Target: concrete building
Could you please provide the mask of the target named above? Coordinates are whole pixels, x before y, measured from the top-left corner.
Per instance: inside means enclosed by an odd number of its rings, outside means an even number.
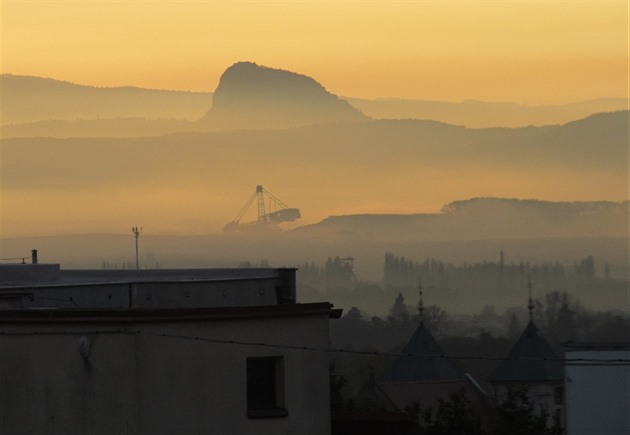
[[[617,435],[630,433],[630,343],[574,343],[566,345],[564,350],[565,360],[565,377],[564,381],[566,400],[566,435]]]
[[[45,433],[50,434],[208,434],[267,434],[288,433],[321,435],[330,433],[329,370],[328,353],[320,351],[329,347],[329,319],[342,314],[328,303],[296,304],[295,269],[276,269],[63,271],[56,265],[0,265],[0,385],[0,433],[21,434]]]

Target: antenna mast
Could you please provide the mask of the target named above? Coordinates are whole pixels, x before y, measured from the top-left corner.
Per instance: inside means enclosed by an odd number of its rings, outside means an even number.
[[[532,286],[531,277],[528,277],[528,283],[527,285],[529,294],[528,305],[529,314],[530,322],[531,324],[533,321],[533,311],[535,307],[533,302],[532,295]]]
[[[139,269],[139,265],[138,244],[138,240],[140,235],[142,231],[142,227],[138,228],[139,227],[135,226],[131,228],[134,235],[135,240],[135,244],[136,264],[136,269]]]
[[[258,224],[266,222],[267,218],[266,217],[264,197],[264,190],[262,185],[257,185],[256,190],[257,199],[258,217]]]
[[[421,276],[419,279],[419,284],[418,288],[419,292],[419,304],[418,308],[421,326],[423,323],[423,315],[424,311],[423,296],[423,289],[421,280]]]

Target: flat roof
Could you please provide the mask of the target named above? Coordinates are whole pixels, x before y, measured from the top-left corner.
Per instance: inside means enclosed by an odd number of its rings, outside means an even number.
[[[293,268],[226,268],[218,269],[196,268],[194,269],[119,269],[111,270],[89,269],[62,269],[58,271],[55,277],[33,281],[18,279],[14,280],[8,279],[4,283],[0,273],[0,289],[6,288],[64,286],[71,285],[114,284],[142,283],[173,282],[217,281],[275,279],[279,277],[278,271],[287,270],[297,270]],[[10,270],[19,270],[26,266],[23,270],[41,265],[10,265]],[[40,266],[56,266],[56,265],[42,265]]]
[[[564,351],[587,351],[592,350],[596,351],[601,350],[630,350],[630,342],[612,342],[608,343],[600,342],[591,342],[575,343],[569,342],[562,345]]]
[[[0,310],[0,324],[59,323],[112,323],[205,321],[280,317],[314,315],[327,315],[331,318],[340,318],[342,309],[334,309],[332,304],[326,302],[314,303],[256,306],[162,309],[96,309],[92,310],[70,309],[40,309],[18,310]]]

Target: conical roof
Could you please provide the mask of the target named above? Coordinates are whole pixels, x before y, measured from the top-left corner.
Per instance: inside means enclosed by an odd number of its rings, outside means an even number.
[[[445,357],[444,352],[435,340],[428,329],[421,323],[401,353],[411,355],[399,357],[386,373],[381,377],[381,382],[420,381],[454,379],[460,379],[464,377],[463,371],[451,360]]]
[[[542,381],[563,380],[563,370],[562,363],[536,326],[531,321],[528,325],[520,337],[511,350],[507,357],[487,379],[490,382],[531,381]]]
[[[372,411],[385,411],[394,412],[399,411],[396,405],[388,395],[381,388],[376,382],[372,375],[369,381],[356,396],[354,400],[355,407],[358,409],[362,409]]]

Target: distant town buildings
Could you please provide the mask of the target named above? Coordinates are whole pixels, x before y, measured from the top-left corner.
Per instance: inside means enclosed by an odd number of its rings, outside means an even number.
[[[506,433],[572,435],[630,433],[630,343],[592,344],[566,344],[564,358],[558,356],[533,321],[534,305],[530,295],[529,303],[530,321],[507,355],[497,360],[497,366],[487,379],[493,389],[488,396],[474,378],[463,370],[456,355],[446,355],[422,321],[423,305],[421,296],[419,307],[420,324],[397,358],[378,380],[373,374],[351,403],[354,412],[339,413],[343,427],[354,417],[356,426],[367,428],[360,433],[381,434],[389,433],[381,426],[395,423],[402,427],[403,417],[415,415],[418,423],[427,433],[443,433],[445,421],[435,422],[446,415],[464,422],[471,416],[469,431],[461,432],[456,422],[449,430],[462,433],[502,434]],[[417,433],[407,427],[398,433]],[[361,413],[372,412],[371,420]]]

